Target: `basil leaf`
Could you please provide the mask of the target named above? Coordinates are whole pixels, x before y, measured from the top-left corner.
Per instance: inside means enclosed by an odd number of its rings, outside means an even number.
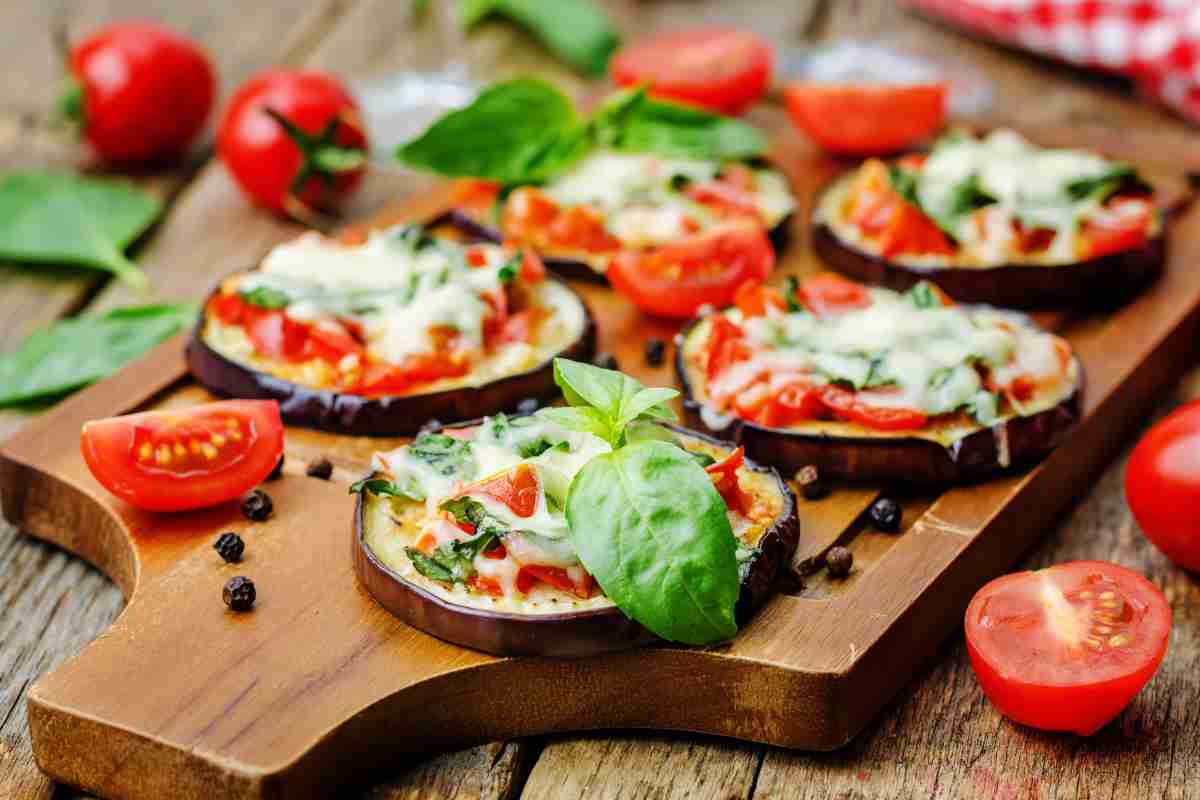
[[[619,37],[607,15],[590,0],[490,0],[463,0],[461,7],[462,25],[468,28],[490,15],[504,16],[526,28],[556,55],[581,71],[598,76],[605,72],[609,58],[619,43]]]
[[[967,178],[951,187],[940,199],[939,207],[921,207],[933,219],[943,231],[952,236],[957,236],[956,229],[962,217],[971,213],[975,210],[995,203],[997,199],[982,190],[978,174],[973,173]]]
[[[765,136],[755,127],[738,119],[727,117],[694,107],[650,98],[643,87],[619,93],[605,103],[592,121],[594,139],[599,145],[632,152],[650,152],[666,156],[718,161],[741,160],[762,156],[766,152],[768,144]]]
[[[691,644],[707,644],[731,638],[738,631],[733,611],[740,591],[735,539],[726,515],[726,506],[702,467],[677,445],[646,440],[594,458],[585,465],[572,482],[566,506],[570,542],[588,571],[594,576],[606,594],[624,613],[664,639]]]
[[[286,307],[290,301],[289,296],[281,290],[266,286],[259,286],[249,291],[243,291],[239,293],[242,299],[248,303],[269,310],[277,310]]]
[[[545,439],[539,439],[535,441],[519,444],[517,449],[522,459],[527,459],[534,458],[557,446],[553,444]],[[567,445],[567,442],[560,442],[559,445]]]
[[[147,284],[146,276],[124,253],[127,247],[147,230],[162,212],[162,203],[155,197],[125,182],[60,174],[28,172],[8,174],[0,182],[0,259],[27,263],[76,265],[107,271],[140,289]]]
[[[349,488],[349,493],[354,494],[367,492],[377,496],[384,496],[399,497],[421,502],[426,499],[425,494],[416,486],[409,483],[402,485],[380,478],[365,478],[352,484]]]
[[[913,306],[919,309],[942,308],[942,301],[939,295],[935,292],[931,283],[927,281],[920,281],[908,290],[905,294],[905,296]]]
[[[541,409],[536,412],[537,416],[543,418],[568,430],[590,433],[606,441],[611,441],[613,431],[607,417],[596,408],[576,408],[550,407]]]
[[[917,195],[917,173],[902,168],[895,164],[890,164],[888,168],[890,181],[894,190],[905,200],[915,206],[920,206]]]
[[[195,320],[196,308],[189,304],[161,304],[117,309],[104,314],[66,319],[34,332],[21,342],[14,351],[0,356],[0,406],[13,405],[64,394],[110,375],[191,324]]]
[[[707,453],[696,451],[686,451],[690,457],[692,457],[703,469],[716,463],[717,463],[714,457]]]
[[[1123,185],[1130,184],[1140,187],[1145,185],[1137,175],[1133,167],[1129,164],[1119,163],[1114,165],[1109,169],[1097,175],[1068,182],[1065,187],[1066,193],[1074,200],[1082,200],[1095,195],[1098,199],[1102,199]]]
[[[439,509],[448,513],[459,523],[467,523],[478,526],[486,514],[486,510],[482,503],[466,496],[447,500],[439,505]]]
[[[487,88],[470,106],[446,114],[416,139],[398,148],[397,157],[412,166],[451,176],[487,178],[505,183],[526,183],[544,179],[566,167],[584,153],[588,147],[585,132],[569,99],[546,81],[524,77]]]
[[[436,472],[444,476],[458,476],[464,480],[473,476],[475,465],[470,441],[461,440],[442,434],[425,434],[418,437],[408,448],[408,454],[415,459],[425,462]]]
[[[800,312],[805,310],[803,305],[800,301],[800,281],[794,274],[787,276],[787,288],[785,295],[787,306],[788,313]]]
[[[455,573],[448,567],[425,554],[417,548],[407,547],[404,551],[419,574],[433,580],[450,583],[455,580]]]

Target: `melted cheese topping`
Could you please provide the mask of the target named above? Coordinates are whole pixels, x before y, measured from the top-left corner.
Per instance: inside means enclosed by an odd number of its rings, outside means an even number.
[[[512,419],[501,416],[488,418],[470,434],[470,458],[453,469],[419,456],[409,446],[374,455],[373,469],[400,486],[419,487],[425,501],[367,495],[365,502],[365,539],[372,552],[395,573],[441,598],[460,605],[521,614],[546,614],[610,607],[614,604],[601,594],[585,599],[537,581],[526,595],[517,590],[517,576],[523,563],[561,567],[577,581],[586,574],[569,542],[564,507],[571,480],[589,460],[612,449],[607,443],[589,433],[569,431],[536,416]],[[430,534],[438,544],[469,538],[438,509],[445,500],[464,496],[478,501],[512,532],[502,538],[507,554],[502,560],[478,555],[472,563],[478,575],[496,580],[504,591],[504,597],[492,596],[463,584],[434,581],[417,571],[405,551]],[[739,559],[748,564],[761,537],[782,512],[785,502],[771,476],[741,467],[738,476],[743,489],[753,494],[756,502],[746,515],[728,511],[731,527],[739,540]],[[540,491],[533,515],[518,518],[507,505],[470,489],[484,479],[509,471],[521,463],[533,466],[537,471]],[[685,448],[721,459],[728,451],[693,437],[677,437]],[[522,456],[534,444],[547,449],[535,456]]]
[[[718,162],[662,158],[649,154],[622,153],[600,150],[587,156],[571,170],[542,187],[548,196],[562,206],[588,206],[602,213],[608,231],[629,247],[648,247],[668,243],[696,231],[684,222],[688,220],[704,228],[718,221],[709,208],[692,200],[677,186],[713,181],[722,170]],[[754,169],[754,203],[765,226],[771,229],[793,211],[795,202],[782,175],[770,169]]]
[[[311,233],[273,249],[259,269],[234,278],[236,292],[275,292],[288,299],[284,313],[298,321],[318,325],[325,321],[348,320],[360,325],[370,357],[397,365],[410,355],[434,351],[431,330],[440,326],[456,330],[462,357],[470,358],[472,370],[464,376],[439,379],[416,387],[422,393],[481,385],[535,368],[571,346],[583,333],[587,320],[584,305],[566,286],[551,280],[525,287],[530,304],[547,312],[535,329],[534,343],[512,342],[484,349],[483,322],[490,309],[484,295],[505,291],[499,272],[511,259],[499,245],[476,245],[469,248],[484,260],[481,266],[468,266],[465,256],[467,246],[429,238],[418,245],[408,227],[372,233],[363,245],[346,246]],[[321,359],[296,362],[275,360],[258,354],[242,326],[226,324],[209,314],[203,333],[206,343],[227,358],[289,381],[319,387],[339,385],[339,371],[351,372],[359,367],[356,361],[334,366]]]
[[[917,308],[907,296],[882,289],[871,289],[869,306],[819,318],[806,312],[783,313],[773,309],[768,316],[743,319],[737,310],[722,312],[741,327],[753,354],[749,359],[733,363],[708,382],[704,378],[709,319],[697,325],[684,343],[683,354],[696,399],[703,403],[702,417],[712,430],[721,430],[734,420],[731,405],[735,400],[752,407],[755,393],[774,394],[796,380],[815,385],[834,382],[854,389],[859,400],[873,407],[917,409],[931,418],[925,429],[888,432],[836,420],[808,420],[787,428],[796,432],[864,436],[917,436],[948,444],[985,427],[1019,416],[1029,416],[1059,404],[1074,392],[1079,382],[1079,365],[1073,355],[1064,371],[1057,338],[1038,329],[1024,315],[983,307]],[[1031,395],[1017,408],[985,388],[978,367],[989,370],[992,384],[1004,386],[1020,375],[1036,381]]]
[[[916,174],[916,197],[920,208],[943,228],[958,244],[954,255],[902,253],[889,258],[908,267],[943,267],[984,268],[1016,263],[1046,266],[1069,265],[1081,260],[1079,232],[1083,223],[1104,213],[1104,202],[1112,188],[1074,195],[1069,187],[1100,181],[1126,166],[1089,151],[1038,148],[1011,130],[996,130],[980,140],[957,132],[939,140]],[[814,213],[814,219],[829,226],[841,240],[875,256],[880,253],[880,245],[845,217],[855,173],[840,178],[824,193]],[[1047,248],[1031,252],[1021,250],[1013,229],[1016,221],[1027,229],[1046,228],[1055,233]],[[967,188],[973,183],[975,190],[994,201],[976,210],[959,208]],[[1150,237],[1158,233],[1161,222],[1155,215],[1147,232]]]

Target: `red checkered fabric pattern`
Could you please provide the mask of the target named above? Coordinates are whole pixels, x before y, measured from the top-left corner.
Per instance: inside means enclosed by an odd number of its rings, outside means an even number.
[[[1081,66],[1123,74],[1133,78],[1144,91],[1166,103],[1191,120],[1200,124],[1200,0],[903,0],[908,6],[977,34]]]

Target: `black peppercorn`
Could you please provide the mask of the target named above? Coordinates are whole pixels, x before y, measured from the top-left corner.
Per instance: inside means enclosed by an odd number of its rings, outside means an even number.
[[[249,611],[254,605],[256,598],[256,591],[253,581],[243,575],[233,578],[226,583],[223,589],[223,601],[230,609],[240,612]]]
[[[595,366],[611,370],[619,370],[619,365],[617,359],[612,353],[602,353],[597,355],[594,361]]]
[[[796,472],[794,479],[803,497],[809,500],[817,500],[829,494],[829,486],[822,480],[816,465],[807,465]]]
[[[439,432],[443,428],[443,424],[439,421],[435,419],[430,419],[419,428],[418,435],[430,434]]]
[[[649,366],[655,367],[660,366],[664,363],[666,351],[665,344],[662,340],[656,337],[651,337],[646,342],[644,348],[644,354],[646,362]]]
[[[225,562],[232,563],[240,561],[244,552],[244,542],[238,534],[233,532],[225,532],[220,535],[213,545],[213,547]]]
[[[281,477],[285,458],[282,453],[276,465],[270,474],[266,478],[267,481],[274,481]]]
[[[247,494],[243,500],[241,508],[242,512],[246,518],[252,521],[264,521],[270,516],[273,510],[273,503],[270,497],[264,491],[256,489]]]
[[[540,406],[540,402],[538,398],[534,397],[530,397],[522,400],[518,403],[515,410],[518,414],[527,415],[536,412]]]
[[[889,497],[884,496],[877,499],[871,506],[868,513],[873,526],[880,531],[890,533],[898,532],[901,524],[902,510],[897,501]]]
[[[333,471],[333,464],[326,458],[322,458],[310,463],[306,469],[306,475],[312,477],[324,480],[328,480],[331,476]]]
[[[853,554],[846,547],[836,546],[828,551],[825,558],[827,572],[830,577],[837,578],[845,578],[850,572],[853,565]]]

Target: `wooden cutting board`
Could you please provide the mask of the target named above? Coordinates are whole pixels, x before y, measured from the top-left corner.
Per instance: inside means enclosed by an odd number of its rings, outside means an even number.
[[[308,797],[360,782],[406,754],[427,754],[495,739],[591,728],[655,728],[721,735],[798,748],[825,750],[845,745],[936,652],[940,641],[959,625],[968,599],[983,582],[1005,571],[1090,482],[1122,443],[1122,438],[1194,355],[1200,296],[1200,210],[1178,211],[1173,224],[1167,275],[1133,303],[1110,315],[1044,317],[1074,344],[1087,372],[1086,416],[1068,440],[1040,466],[1028,472],[935,495],[904,497],[905,531],[894,536],[865,527],[862,513],[883,487],[841,487],[825,500],[800,502],[801,540],[795,563],[808,585],[785,584],[731,644],[706,649],[652,647],[585,660],[499,659],[438,641],[392,618],[359,587],[353,574],[350,482],[364,472],[373,451],[401,443],[288,429],[284,477],[267,485],[276,513],[263,524],[244,521],[236,504],[176,516],[140,512],[107,494],[91,477],[78,452],[79,427],[88,419],[212,399],[186,377],[182,338],[164,344],[139,363],[60,404],[0,447],[0,491],[5,517],[28,532],[79,555],[113,577],[129,604],[108,632],[29,689],[29,717],[37,763],[53,777],[108,797],[239,798]],[[673,383],[669,367],[647,368],[641,353],[647,336],[670,339],[677,326],[642,317],[604,287],[579,285],[599,321],[601,349],[615,353],[626,370],[652,386]],[[819,268],[808,249],[804,222],[814,191],[839,165],[781,147],[777,158],[793,180],[802,203],[780,269],[799,274]],[[233,614],[222,605],[221,587],[235,573],[253,577],[260,597],[253,613]],[[837,542],[853,550],[856,570],[840,582],[812,570],[823,552]],[[248,544],[244,562],[226,566],[210,548],[218,532],[237,530]],[[376,223],[427,213],[437,197],[387,210]],[[306,463],[327,456],[338,466],[331,482],[304,476]],[[1167,167],[1163,185],[1182,198],[1182,182]],[[1117,137],[1090,143],[1122,156]],[[1043,132],[1043,140],[1070,140],[1071,132]],[[1169,166],[1171,152],[1154,156]]]

